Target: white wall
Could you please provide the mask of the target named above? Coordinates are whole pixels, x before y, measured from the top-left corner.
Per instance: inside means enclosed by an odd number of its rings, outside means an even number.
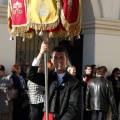
[[[111,35],[97,34],[96,36],[95,45],[96,43],[95,48],[95,63],[98,65],[104,65],[108,68],[109,74],[113,69],[113,68],[117,67],[120,68],[120,36]]]
[[[6,70],[6,74],[12,73],[11,72],[10,73],[11,67],[14,63],[15,64],[16,47],[16,40],[12,41],[9,40],[10,36],[8,32],[7,17],[7,7],[5,6],[0,6],[0,64],[3,64],[5,66]]]
[[[99,66],[100,65],[105,65],[108,69],[109,74],[113,69],[115,67],[119,67],[120,69],[120,0],[82,0],[82,32],[84,36],[83,49],[83,69],[86,64],[95,64]]]
[[[82,0],[82,5],[83,19],[92,18],[104,18],[111,19],[120,20],[120,0]]]
[[[91,36],[91,34],[87,34],[84,36],[83,47],[83,69],[84,67],[84,66],[88,64],[92,64],[95,63],[95,40],[94,36]]]
[[[102,65],[106,66],[108,70],[108,74],[110,74],[115,67],[116,67],[120,68],[120,36],[104,34],[96,34],[94,38],[94,36],[90,34],[86,34],[84,37],[83,50],[83,73],[84,71],[84,66],[87,64],[96,64],[98,66],[102,66]]]

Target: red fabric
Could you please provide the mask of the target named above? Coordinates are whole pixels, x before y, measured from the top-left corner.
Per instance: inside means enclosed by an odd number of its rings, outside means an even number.
[[[18,1],[14,0],[11,0],[12,16],[12,25],[22,25],[27,23],[26,10],[25,0],[16,0]]]
[[[53,114],[51,113],[48,114],[49,120],[53,120]],[[44,115],[42,120],[46,120],[46,112],[44,112]]]
[[[88,83],[90,79],[91,78],[87,77],[86,84],[88,84]]]
[[[80,8],[79,4],[79,0],[61,0],[62,4],[62,8],[64,13],[65,18],[69,24],[71,23],[75,23],[77,21],[79,12],[79,6]]]
[[[47,30],[47,32],[57,32],[61,30],[63,31],[67,31],[66,30],[61,23],[57,26],[57,27],[53,29]]]

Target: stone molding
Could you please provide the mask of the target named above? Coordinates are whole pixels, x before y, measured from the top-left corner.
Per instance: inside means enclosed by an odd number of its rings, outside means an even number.
[[[94,18],[96,19],[91,19],[83,20],[82,23],[82,32],[86,34],[97,34],[95,33],[104,34],[111,34],[120,35],[120,20],[113,20],[102,18]]]
[[[7,5],[0,5],[0,23],[5,24],[7,24]]]

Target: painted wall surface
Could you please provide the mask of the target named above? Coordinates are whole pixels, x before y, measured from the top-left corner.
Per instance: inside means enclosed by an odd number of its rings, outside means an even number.
[[[9,40],[10,35],[8,33],[8,29],[7,24],[0,23],[0,37],[1,35],[0,40],[0,64],[3,64],[5,66],[6,70],[6,74],[12,73],[10,72],[11,70],[11,66],[16,63],[15,62],[16,48],[16,40],[12,41]]]
[[[111,19],[120,20],[120,0],[82,0],[82,5],[83,19],[92,18],[104,18]]]
[[[120,55],[120,13],[120,0],[83,0],[82,3],[82,33],[84,36],[83,55],[83,73],[84,71],[84,66],[87,64],[96,64],[97,66],[104,65],[108,68],[108,74],[110,74],[114,67],[119,67],[120,69],[120,61],[119,63]]]
[[[120,68],[120,36],[106,35],[101,34],[97,34],[96,36],[95,45],[95,63],[98,65],[105,65],[108,69],[108,73],[112,73],[110,72],[114,69],[113,68],[117,67]]]
[[[88,64],[92,64],[95,63],[95,40],[94,36],[91,36],[91,34],[88,34],[84,36],[83,47],[83,69],[84,67],[84,66]]]
[[[107,67],[108,69],[108,74],[110,74],[115,67],[116,67],[120,68],[120,36],[104,34],[96,34],[95,37],[90,34],[86,34],[84,37],[83,56],[83,73],[84,71],[84,66],[87,64],[96,64],[97,66],[101,66],[103,65]]]
[[[6,5],[8,4],[8,0],[0,0],[0,4],[3,5],[3,4]]]

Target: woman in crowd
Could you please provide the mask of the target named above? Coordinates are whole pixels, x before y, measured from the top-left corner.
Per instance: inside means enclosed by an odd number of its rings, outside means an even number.
[[[116,103],[117,110],[118,110],[120,98],[120,69],[118,68],[114,68],[111,74],[112,75],[108,77],[108,81],[109,80],[112,82],[114,95]]]
[[[8,101],[7,97],[6,96],[6,90],[8,90],[12,88],[12,82],[11,84],[7,77],[5,77],[5,67],[2,65],[0,65],[0,120],[11,120],[11,117],[10,117],[12,109],[12,101]]]
[[[54,67],[51,61],[49,60],[47,63],[48,69],[49,71],[53,71],[54,69]]]
[[[69,66],[67,70],[71,75],[75,77],[76,75],[76,67],[74,66]]]
[[[25,108],[24,108],[26,100],[27,92],[26,85],[24,80],[22,76],[20,76],[21,70],[21,66],[17,64],[16,64],[14,65],[13,65],[11,70],[12,74],[11,77],[13,81],[14,87],[14,88],[18,90],[18,98],[13,100],[13,120],[26,120],[25,114],[26,112],[25,113]]]

